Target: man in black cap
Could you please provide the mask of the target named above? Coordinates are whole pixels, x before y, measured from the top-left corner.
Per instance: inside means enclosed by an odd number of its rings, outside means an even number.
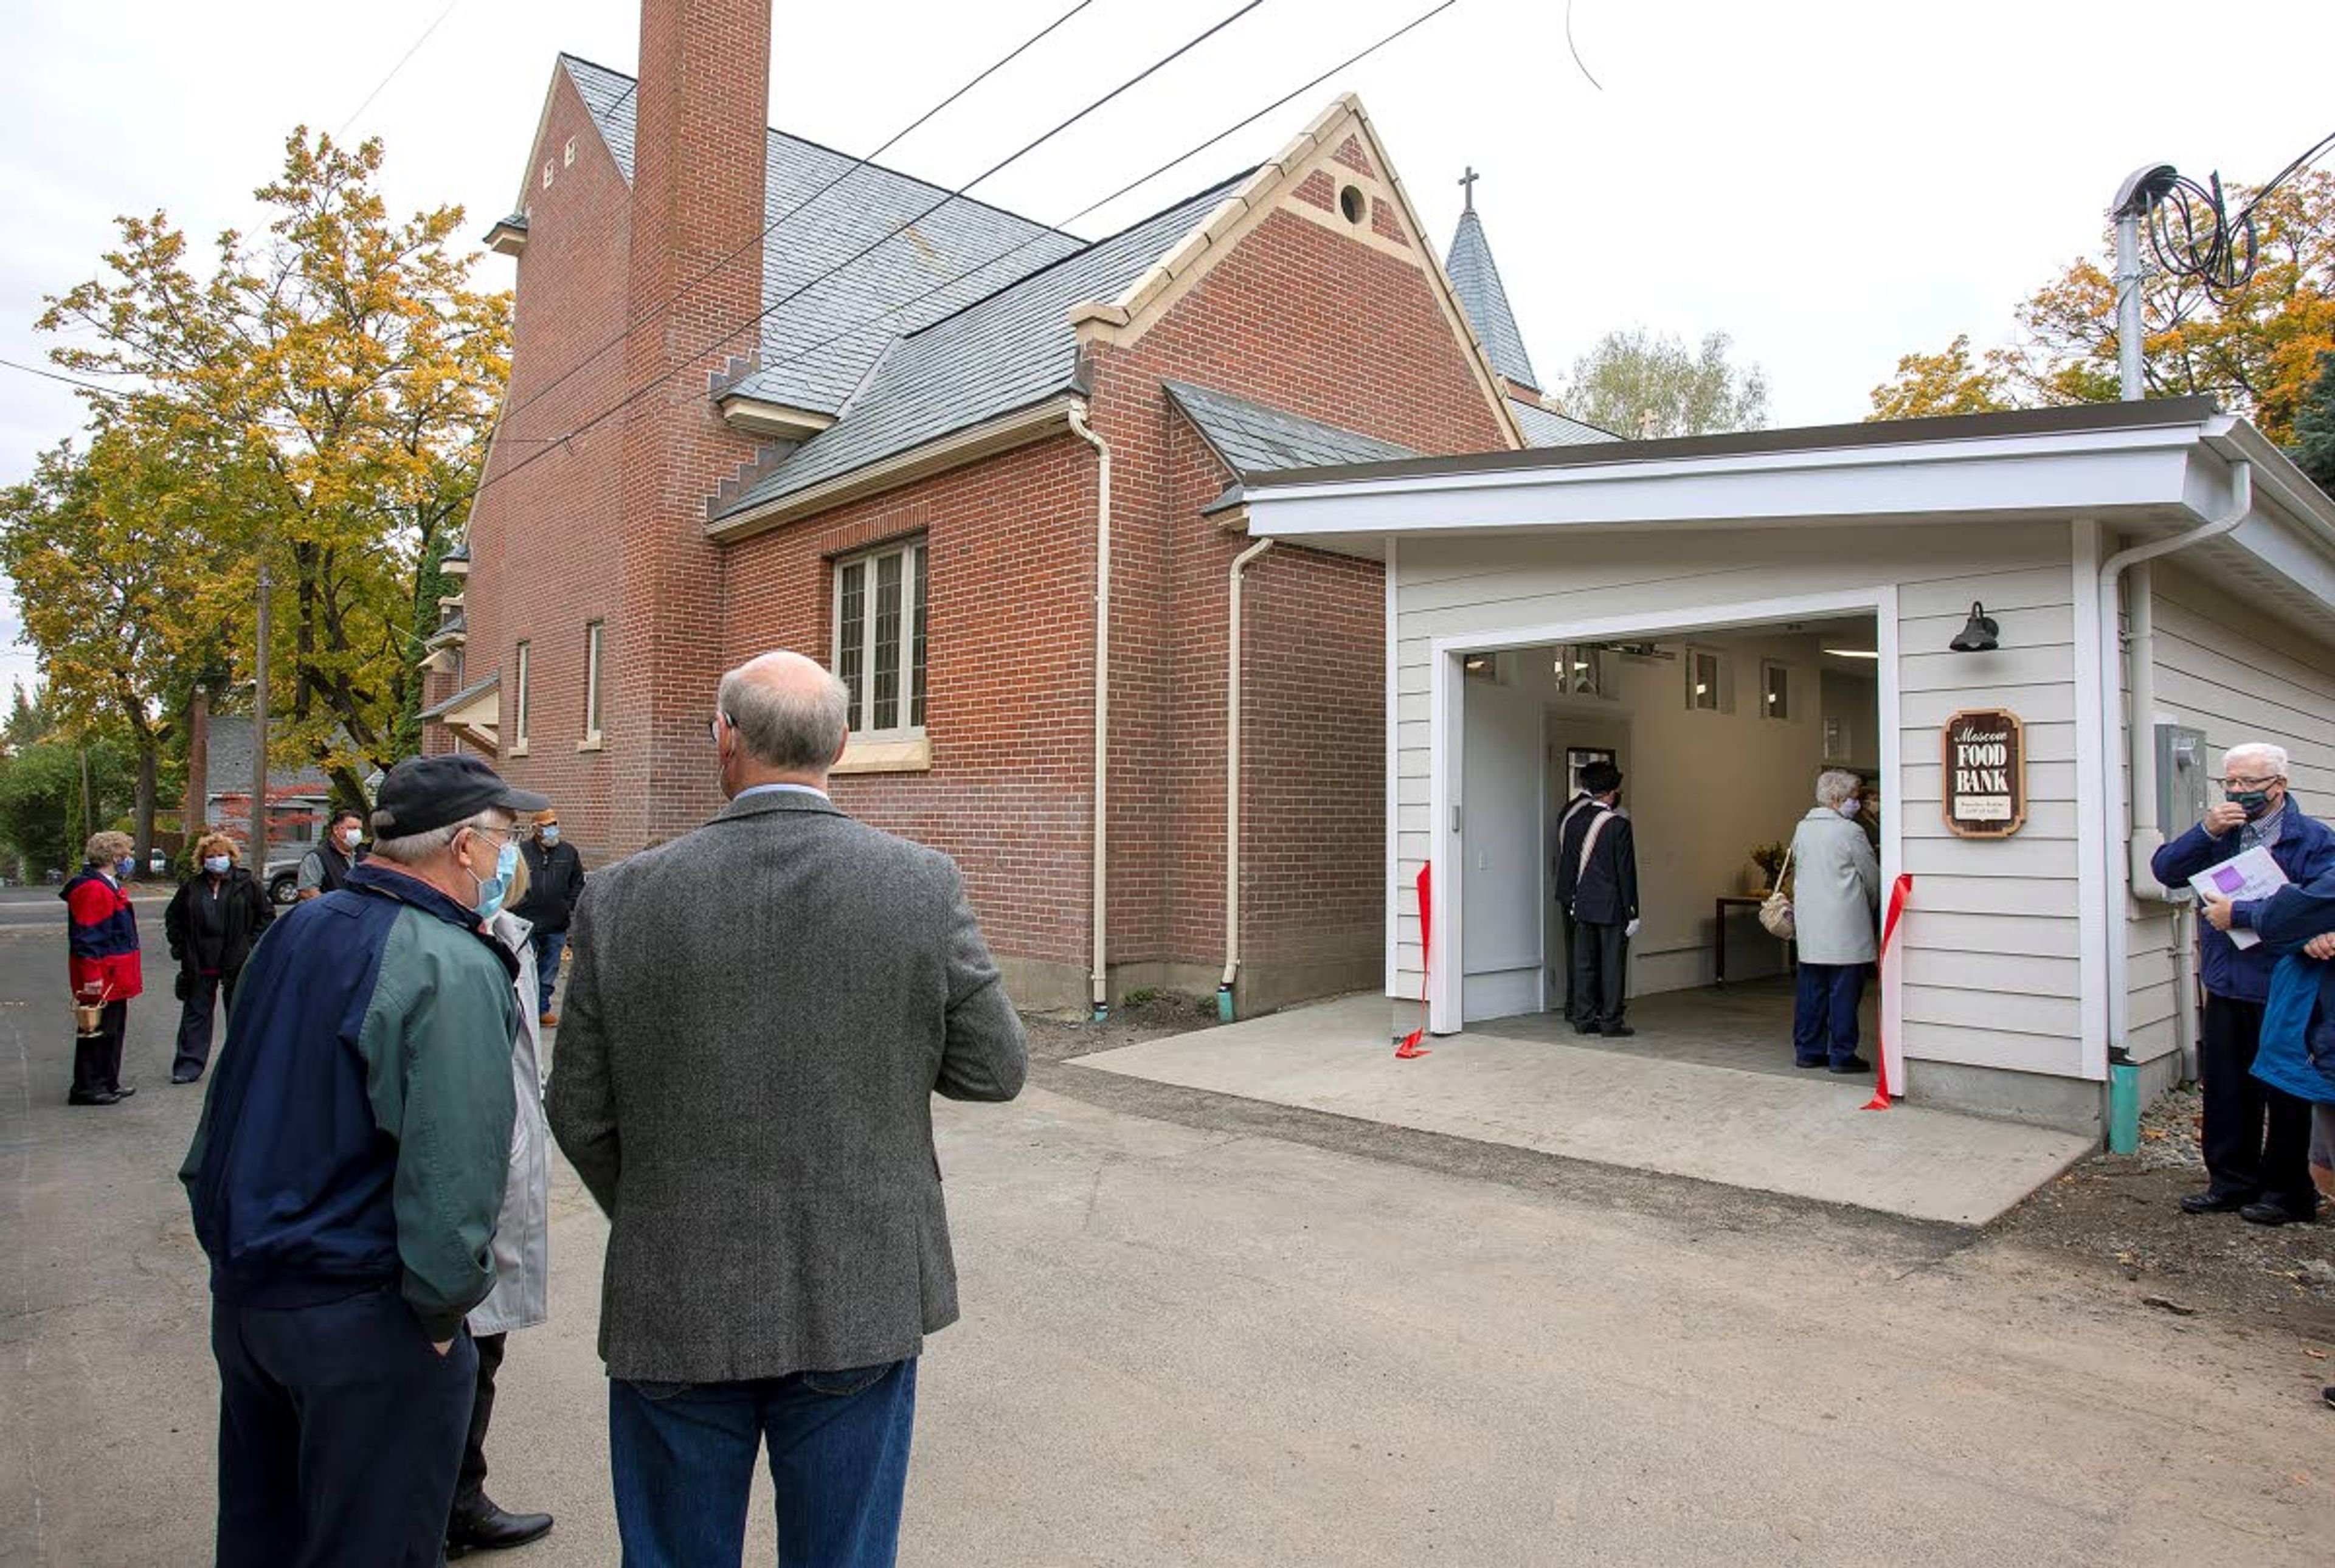
[[[1637,874],[1631,823],[1616,808],[1623,776],[1612,762],[1597,761],[1582,769],[1582,785],[1591,803],[1569,814],[1560,833],[1555,899],[1574,922],[1570,958],[1572,1021],[1577,1032],[1624,1038],[1635,1032],[1624,1021],[1626,951],[1639,925]]]
[[[298,905],[277,921],[244,971],[235,1031],[215,1068],[200,1125],[181,1172],[211,1271],[213,1348],[221,1379],[217,1559],[221,1567],[328,1561],[347,1565],[434,1563],[441,1547],[472,1399],[477,1359],[462,1321],[494,1284],[488,1247],[504,1193],[515,1107],[510,1062],[517,1009],[514,959],[480,928],[499,907],[517,854],[517,814],[543,808],[546,799],[509,787],[473,756],[412,759],[390,770],[373,812],[374,855],[348,871],[345,887]]]

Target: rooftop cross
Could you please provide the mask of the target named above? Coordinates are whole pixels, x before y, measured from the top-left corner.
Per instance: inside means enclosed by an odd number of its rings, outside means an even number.
[[[1466,168],[1462,178],[1458,181],[1463,188],[1465,194],[1465,209],[1472,212],[1472,185],[1481,177],[1469,166]]]

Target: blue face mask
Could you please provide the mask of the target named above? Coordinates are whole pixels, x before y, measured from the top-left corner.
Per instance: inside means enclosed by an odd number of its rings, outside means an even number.
[[[135,863],[133,859],[129,857],[122,857],[113,862],[113,872],[117,879],[126,879],[134,868]]]
[[[560,839],[560,830],[557,825],[544,827],[540,835],[542,842],[547,846],[556,845]]]
[[[517,843],[506,840],[499,850],[495,876],[480,881],[474,909],[481,921],[491,920],[500,910],[511,879],[518,868],[519,853]]]
[[[230,868],[230,857],[223,856],[215,856],[204,858],[202,862],[203,868],[207,873],[216,876],[224,876]]]

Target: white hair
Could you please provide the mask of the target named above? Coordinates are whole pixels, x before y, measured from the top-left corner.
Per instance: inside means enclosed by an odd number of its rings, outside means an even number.
[[[2246,742],[2231,749],[2224,754],[2223,770],[2225,777],[2234,771],[2241,758],[2258,757],[2263,759],[2272,776],[2282,779],[2288,778],[2290,759],[2288,751],[2283,747],[2263,742]]]
[[[843,682],[807,657],[781,649],[761,656],[724,674],[718,688],[717,706],[749,756],[766,766],[796,772],[824,772],[841,749],[848,728],[850,695]]]
[[[1857,774],[1845,769],[1826,769],[1820,772],[1816,780],[1816,803],[1821,807],[1836,808],[1839,805],[1858,794],[1863,787],[1863,781]]]
[[[450,847],[455,838],[463,831],[507,826],[512,813],[503,808],[490,807],[460,821],[417,833],[392,837],[377,837],[372,850],[374,857],[408,867],[424,863]]]

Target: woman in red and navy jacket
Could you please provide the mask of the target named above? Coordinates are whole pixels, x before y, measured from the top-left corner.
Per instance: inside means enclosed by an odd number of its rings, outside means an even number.
[[[60,890],[69,912],[69,974],[74,1004],[101,1006],[99,1033],[76,1039],[70,1105],[112,1105],[136,1092],[120,1082],[128,1001],[142,992],[142,971],[134,911],[121,884],[132,866],[132,842],[125,833],[110,831],[94,834],[87,843],[85,866]]]

